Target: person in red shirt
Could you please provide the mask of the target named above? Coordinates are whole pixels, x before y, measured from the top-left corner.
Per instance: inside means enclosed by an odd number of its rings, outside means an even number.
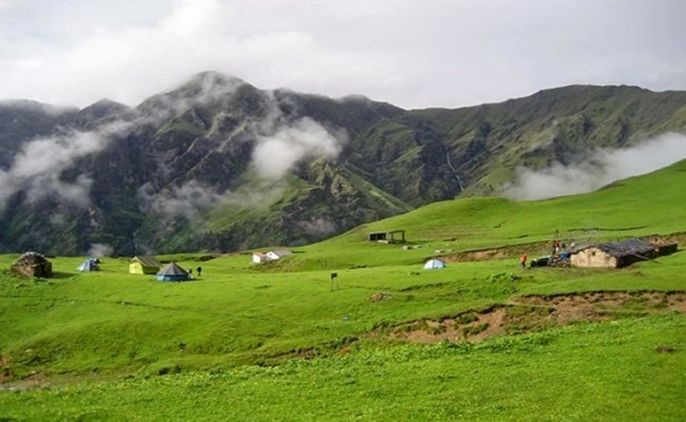
[[[528,258],[526,254],[525,254],[521,256],[520,257],[520,263],[522,268],[524,269],[526,267],[526,263]]]

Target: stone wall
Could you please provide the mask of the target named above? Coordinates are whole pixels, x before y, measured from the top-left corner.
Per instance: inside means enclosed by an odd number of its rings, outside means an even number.
[[[575,267],[581,267],[600,268],[604,267],[609,268],[613,268],[617,267],[617,259],[597,248],[591,247],[575,253],[571,257],[571,265]]]

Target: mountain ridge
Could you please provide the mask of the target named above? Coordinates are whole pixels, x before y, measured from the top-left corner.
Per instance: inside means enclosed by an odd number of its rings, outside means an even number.
[[[15,107],[0,101],[0,180],[15,186],[0,192],[2,219],[0,225],[0,250],[40,249],[46,252],[83,253],[93,244],[108,244],[119,254],[207,249],[224,251],[270,244],[300,244],[318,240],[366,222],[401,213],[413,207],[461,195],[495,195],[521,165],[537,169],[555,162],[572,163],[590,155],[595,148],[625,148],[667,131],[686,132],[686,91],[656,92],[637,87],[574,85],[540,91],[527,97],[456,109],[434,108],[409,110],[355,95],[338,99],[280,89],[264,91],[242,80],[214,72],[202,72],[171,90],[150,97],[133,108],[105,99],[85,107],[52,114],[40,111],[41,107]],[[17,165],[29,152],[46,161],[46,171],[18,172]],[[270,181],[258,169],[286,168],[282,176]],[[84,192],[83,205],[64,199]],[[35,152],[39,139],[48,146]],[[256,206],[259,196],[270,199]]]

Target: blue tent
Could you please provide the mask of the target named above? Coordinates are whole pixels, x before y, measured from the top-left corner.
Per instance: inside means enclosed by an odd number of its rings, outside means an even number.
[[[176,264],[177,263],[172,262],[166,266],[160,271],[157,274],[157,281],[186,281],[190,279],[189,274],[183,269]]]
[[[96,271],[100,270],[99,265],[100,261],[96,258],[90,258],[81,263],[77,269],[78,271],[85,272]]]

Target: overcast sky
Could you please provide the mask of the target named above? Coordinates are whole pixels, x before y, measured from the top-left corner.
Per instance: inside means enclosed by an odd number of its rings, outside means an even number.
[[[409,108],[435,106],[456,107],[528,95],[540,89],[577,83],[638,85],[656,90],[686,89],[686,0],[520,0],[514,1],[460,0],[329,0],[325,1],[265,0],[97,0],[0,0],[0,98],[27,98],[58,104],[83,106],[104,97],[134,105],[149,95],[168,89],[198,71],[215,70],[239,77],[261,88],[287,87],[294,90],[338,97],[356,93]]]

